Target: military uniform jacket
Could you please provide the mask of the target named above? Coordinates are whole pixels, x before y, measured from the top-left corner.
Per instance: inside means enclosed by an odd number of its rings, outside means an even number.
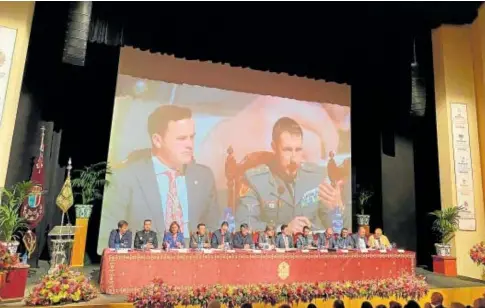
[[[134,246],[135,249],[142,249],[144,244],[145,245],[148,243],[152,243],[152,244],[154,248],[158,248],[158,243],[157,236],[156,232],[152,231],[147,232],[143,230],[142,231],[138,231],[135,235]]]
[[[242,189],[236,214],[236,226],[242,223],[246,223],[254,230],[264,230],[267,224],[278,226],[289,223],[295,216],[304,216],[308,218],[312,224],[312,229],[322,229],[327,226],[331,226],[332,221],[331,216],[327,209],[320,201],[318,197],[318,187],[327,177],[326,168],[317,165],[312,163],[303,163],[297,173],[294,183],[287,183],[275,174],[268,165],[261,165],[255,168],[248,170],[245,175],[248,187]]]

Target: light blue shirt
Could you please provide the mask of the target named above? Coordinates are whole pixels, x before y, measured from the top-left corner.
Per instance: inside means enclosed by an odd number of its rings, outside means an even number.
[[[162,204],[162,208],[164,219],[166,214],[166,205],[168,196],[169,188],[169,177],[164,173],[170,169],[165,165],[156,157],[152,155],[152,160],[157,180],[159,193],[161,198]],[[176,182],[177,196],[182,207],[183,215],[183,222],[184,238],[189,238],[188,216],[188,205],[187,188],[185,176],[176,176]],[[160,230],[163,232],[168,231],[169,226],[165,226],[168,230]]]
[[[366,247],[366,246],[365,242],[363,238],[359,237],[358,244],[358,248],[363,249],[367,248]]]

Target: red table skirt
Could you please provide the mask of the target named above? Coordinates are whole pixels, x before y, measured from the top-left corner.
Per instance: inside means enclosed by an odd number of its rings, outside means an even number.
[[[367,253],[351,252],[347,254],[311,252],[307,253],[297,252],[278,253],[274,252],[265,252],[260,254],[244,251],[239,251],[232,253],[215,252],[211,254],[205,254],[198,252],[181,253],[173,252],[154,253],[150,252],[141,252],[117,253],[105,249],[102,260],[100,283],[101,292],[108,294],[127,294],[137,290],[151,283],[154,278],[159,278],[168,284],[183,286],[220,284],[286,283],[299,282],[334,281],[350,281],[389,278],[397,277],[404,273],[415,274],[415,253],[411,252],[399,253],[395,252],[381,253],[372,250]]]

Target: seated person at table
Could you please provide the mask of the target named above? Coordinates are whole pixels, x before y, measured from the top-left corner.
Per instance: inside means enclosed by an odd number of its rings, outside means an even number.
[[[170,225],[169,232],[166,232],[163,239],[164,245],[166,249],[175,249],[184,248],[184,236],[182,232],[178,223],[174,221]]]
[[[342,249],[350,249],[354,247],[354,244],[352,239],[348,234],[348,230],[347,228],[343,228],[341,231],[340,236],[337,240],[337,247],[335,248]]]
[[[365,249],[369,247],[368,245],[368,241],[366,237],[366,232],[365,228],[361,227],[359,227],[358,232],[357,234],[354,234],[351,236],[353,241],[353,247],[357,249]]]
[[[135,235],[134,246],[135,249],[154,249],[158,248],[158,243],[157,236],[156,232],[152,231],[151,228],[152,221],[150,219],[146,219],[144,222],[143,230],[142,231],[138,231]]]
[[[211,244],[212,248],[217,248],[222,249],[227,242],[230,245],[232,245],[232,241],[230,232],[228,231],[229,227],[228,223],[229,222],[225,221],[221,223],[221,228],[213,232],[211,240]]]
[[[310,233],[310,229],[308,226],[304,226],[303,229],[303,234],[301,234],[298,236],[296,246],[297,244],[297,248],[302,249],[307,249],[313,246],[313,237]]]
[[[379,248],[384,247],[386,248],[391,247],[391,245],[388,239],[385,235],[382,234],[382,229],[380,228],[376,228],[373,235],[370,236],[368,240],[368,244],[370,248],[381,249]]]
[[[276,241],[276,248],[280,248],[285,249],[294,248],[293,239],[291,235],[291,231],[290,230],[286,224],[281,225],[281,233],[277,236]]]
[[[333,249],[337,247],[337,242],[334,236],[332,228],[327,228],[325,232],[318,235],[318,247],[320,247],[326,249]]]
[[[118,229],[112,230],[110,234],[109,239],[108,247],[111,248],[121,248],[123,249],[128,248],[132,248],[132,233],[128,228],[128,224],[126,221],[122,220],[118,222]]]
[[[233,247],[239,249],[250,249],[253,244],[254,244],[253,241],[252,236],[250,233],[248,225],[246,223],[242,223],[240,227],[240,231],[235,234],[233,238]]]
[[[192,235],[191,237],[190,244],[190,248],[198,248],[199,244],[204,248],[210,248],[211,246],[209,237],[207,233],[206,232],[206,225],[200,222],[197,226],[197,232]]]
[[[275,247],[275,233],[274,228],[275,227],[267,225],[269,226],[266,226],[265,231],[260,233],[258,239],[258,246],[262,249],[265,245],[269,245],[268,249],[274,249]]]

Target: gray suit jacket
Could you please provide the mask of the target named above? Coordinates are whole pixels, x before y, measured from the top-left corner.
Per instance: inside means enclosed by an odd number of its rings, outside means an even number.
[[[321,229],[332,226],[332,214],[329,209],[321,203],[318,197],[318,187],[327,177],[327,172],[325,168],[312,163],[302,163],[297,175],[294,185],[285,182],[273,172],[271,167],[267,165],[261,165],[246,172],[246,179],[249,184],[249,190],[240,198],[236,213],[236,226],[247,222],[253,230],[264,230],[267,224],[278,226],[292,221],[295,216],[304,216],[308,218],[312,224],[312,229]],[[344,213],[344,218],[348,220],[349,213]],[[343,225],[347,225],[346,220]]]
[[[274,245],[275,247],[275,237],[271,237],[271,238],[267,236],[265,232],[260,232],[258,238],[258,243],[260,247],[264,244]]]
[[[285,248],[284,237],[284,236],[285,235],[281,234],[277,236],[276,241],[276,248]],[[293,237],[291,236],[287,236],[288,240],[288,244],[289,248],[294,248]]]
[[[152,160],[150,156],[133,162],[121,169],[113,171],[110,185],[105,192],[107,195],[104,200],[100,230],[100,235],[107,234],[109,230],[115,226],[119,220],[127,220],[130,225],[142,226],[145,219],[152,219],[152,229],[162,237],[166,229],[162,203]],[[189,220],[188,224],[189,230],[196,230],[198,223],[202,222],[206,224],[209,230],[215,230],[219,224],[220,216],[219,209],[216,198],[216,191],[213,173],[209,168],[203,165],[193,163],[186,166],[185,173],[189,211]],[[102,252],[103,247],[99,244],[97,253]],[[102,240],[98,243],[108,242]]]
[[[317,245],[331,249],[337,248],[337,241],[334,235],[331,236],[330,239],[327,240],[326,235],[326,233],[320,233],[318,236],[318,241]],[[327,241],[328,243],[328,248],[327,245]]]
[[[211,243],[211,247],[214,248],[218,248],[218,246],[222,244],[222,236],[223,238],[220,228],[212,233]],[[229,231],[227,231],[224,236],[224,243],[229,243],[232,247],[232,237]]]
[[[360,248],[358,247],[359,239],[359,235],[357,234],[352,234],[351,236],[353,244],[353,248]],[[367,237],[364,237],[364,241],[367,249],[369,247],[368,245],[368,241]]]

